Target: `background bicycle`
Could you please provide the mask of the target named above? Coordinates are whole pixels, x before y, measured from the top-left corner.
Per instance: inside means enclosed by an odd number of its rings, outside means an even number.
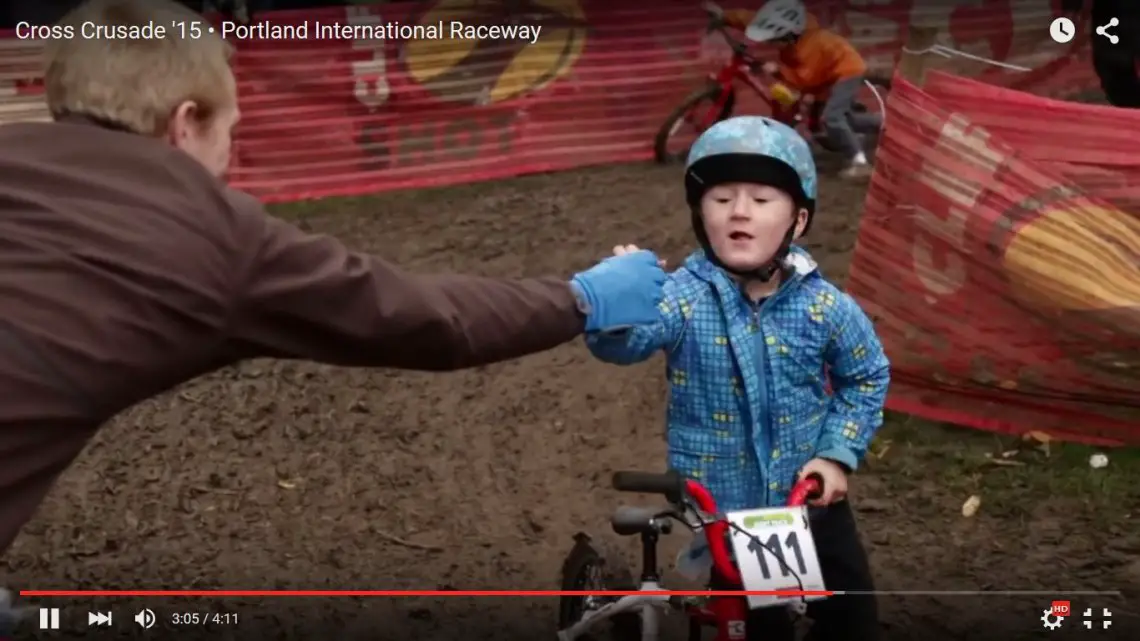
[[[714,124],[735,114],[742,86],[758,98],[758,109],[748,109],[749,113],[768,116],[797,128],[805,138],[816,143],[822,151],[829,151],[827,141],[821,134],[821,104],[810,97],[801,95],[788,85],[762,71],[766,59],[756,52],[760,47],[734,34],[723,20],[723,11],[714,3],[706,3],[703,7],[708,18],[707,31],[701,47],[701,58],[715,69],[704,84],[685,97],[667,117],[654,138],[654,159],[661,164],[682,161],[696,138]],[[855,112],[882,111],[890,84],[890,79],[869,76],[864,84],[864,91],[855,104]]]

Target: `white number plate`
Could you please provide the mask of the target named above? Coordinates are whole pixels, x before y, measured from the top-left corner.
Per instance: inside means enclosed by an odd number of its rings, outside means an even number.
[[[810,527],[806,507],[802,507],[769,508],[731,512],[727,514],[728,519],[742,530],[731,529],[732,544],[745,591],[825,591],[825,587],[815,544]],[[821,596],[748,595],[749,608],[761,608],[798,601],[804,598],[811,600],[825,598]]]

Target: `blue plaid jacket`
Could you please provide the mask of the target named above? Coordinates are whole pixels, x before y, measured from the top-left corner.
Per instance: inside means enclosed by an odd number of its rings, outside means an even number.
[[[616,334],[595,334],[586,339],[591,352],[602,361],[624,365],[644,361],[660,350],[666,350],[670,394],[667,419],[670,467],[707,486],[721,509],[733,510],[783,505],[800,468],[814,457],[828,458],[855,470],[880,425],[889,379],[889,364],[869,319],[853,299],[824,279],[807,252],[794,246],[787,263],[795,272],[759,307],[747,299],[733,280],[698,250],[666,282],[660,321]],[[830,396],[825,388],[829,378],[833,389]]]

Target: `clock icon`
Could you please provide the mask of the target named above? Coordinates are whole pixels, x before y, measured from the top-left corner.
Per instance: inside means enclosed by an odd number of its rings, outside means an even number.
[[[1053,40],[1060,44],[1064,44],[1074,40],[1076,33],[1076,27],[1074,23],[1071,19],[1064,17],[1060,17],[1051,22],[1050,29],[1050,35]]]

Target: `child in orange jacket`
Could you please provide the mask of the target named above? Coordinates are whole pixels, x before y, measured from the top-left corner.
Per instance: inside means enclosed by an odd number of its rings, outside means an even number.
[[[752,41],[775,44],[779,49],[779,61],[765,64],[765,72],[780,76],[784,82],[821,105],[820,119],[829,148],[846,155],[850,165],[842,172],[845,177],[863,177],[870,174],[870,166],[858,134],[878,133],[882,119],[878,114],[854,113],[854,104],[866,74],[866,64],[861,55],[845,38],[820,26],[816,18],[807,12],[802,0],[769,0],[754,14],[748,9],[724,11],[724,23],[744,30],[746,37]]]

